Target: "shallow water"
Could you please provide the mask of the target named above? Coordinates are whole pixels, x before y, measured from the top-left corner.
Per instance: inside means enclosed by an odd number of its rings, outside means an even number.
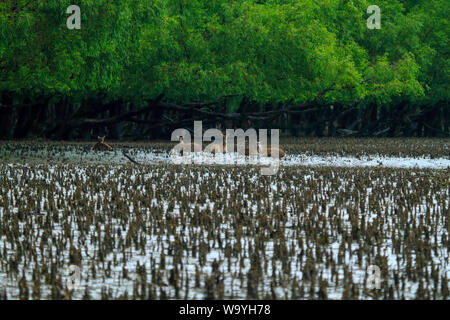
[[[306,154],[289,155],[279,160],[280,166],[317,166],[340,167],[375,167],[398,168],[416,168],[445,169],[450,168],[450,158],[404,157],[392,157],[380,155],[366,156],[357,157],[347,156],[327,155],[323,156]],[[247,157],[234,153],[215,155],[203,152],[182,156],[174,155],[170,152],[158,151],[154,151],[146,149],[134,149],[130,150],[124,149],[136,161],[141,164],[159,164],[157,163],[187,165],[191,164],[204,165],[235,165],[240,166],[251,165],[268,166],[276,160],[270,157],[256,156]],[[66,151],[59,149],[57,151],[39,150],[21,150],[16,153],[9,153],[3,157],[13,160],[31,161],[39,163],[40,161],[51,162],[96,163],[104,163],[125,164],[131,162],[122,153],[122,149],[117,149],[111,152],[87,151],[81,148],[67,147]]]
[[[281,160],[279,172],[273,177],[262,177],[257,166],[271,164],[271,159],[259,157],[251,159],[232,154],[215,157],[208,154],[191,155],[180,159],[194,165],[172,165],[173,159],[168,152],[133,149],[128,154],[144,166],[133,165],[118,149],[113,152],[97,152],[71,148],[59,150],[19,150],[0,161],[0,260],[0,293],[12,299],[24,298],[24,280],[30,292],[39,282],[41,298],[55,298],[55,290],[64,296],[71,263],[71,245],[75,245],[80,253],[80,286],[70,294],[70,298],[81,299],[87,290],[91,298],[160,298],[164,295],[170,298],[202,299],[208,296],[208,282],[216,297],[245,299],[249,293],[249,275],[260,273],[254,287],[259,297],[318,299],[321,285],[331,300],[344,297],[397,299],[421,297],[421,293],[439,299],[445,294],[444,284],[450,278],[449,213],[450,197],[446,173],[450,160],[443,158],[356,157],[289,155]],[[366,290],[368,268],[372,265],[381,266],[383,287],[377,291]],[[177,286],[171,279],[173,273],[178,274]],[[299,293],[294,283],[302,286],[303,293]]]

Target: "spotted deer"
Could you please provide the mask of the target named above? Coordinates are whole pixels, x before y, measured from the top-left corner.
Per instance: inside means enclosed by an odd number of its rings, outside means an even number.
[[[94,145],[93,149],[99,151],[108,151],[112,150],[112,147],[108,144],[104,142],[106,136],[98,136],[98,142]]]
[[[275,156],[276,155],[276,151],[278,151],[278,156],[280,159],[286,156],[286,153],[280,148],[267,148],[267,146],[262,145],[261,142],[258,142],[258,150],[260,154],[263,154],[264,148],[266,151],[266,155],[269,157]]]
[[[201,146],[194,142],[190,143],[185,143],[184,140],[183,136],[180,136],[179,139],[180,142],[183,147],[183,150],[185,145],[188,145],[188,152],[197,152],[201,151]]]
[[[258,155],[259,154],[257,150],[252,150],[251,148],[247,147],[245,147],[245,149],[241,151],[240,152],[238,148],[238,151],[241,155],[250,156]]]
[[[224,135],[221,131],[222,139],[222,144],[218,143],[220,142],[215,141],[210,145],[213,146],[208,148],[205,150],[214,154],[221,153],[225,153],[228,151],[226,150],[227,144],[227,140],[228,134],[226,134]],[[216,126],[216,129],[222,131],[222,127],[220,124]]]

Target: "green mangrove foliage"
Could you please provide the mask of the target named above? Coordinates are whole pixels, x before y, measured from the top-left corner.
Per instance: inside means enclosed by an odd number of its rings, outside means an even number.
[[[181,108],[167,110],[154,99],[181,106],[203,101],[216,101],[208,106],[212,112],[239,112],[243,120],[249,120],[248,111],[286,110],[277,114],[278,120],[263,118],[279,125],[281,116],[286,115],[289,128],[295,127],[305,121],[317,121],[317,126],[334,123],[334,129],[376,134],[380,132],[421,135],[423,130],[436,134],[447,134],[449,130],[448,116],[449,80],[447,2],[442,0],[379,0],[375,3],[381,10],[381,29],[369,29],[366,22],[370,15],[366,10],[372,3],[365,0],[213,0],[209,1],[191,0],[55,0],[41,1],[7,0],[0,3],[0,87],[1,137],[25,137],[34,134],[61,137],[71,136],[74,129],[116,125],[121,122],[133,123],[126,128],[152,125],[166,117],[175,125],[191,113]],[[69,29],[67,8],[74,4],[80,7],[81,29]],[[133,110],[144,110],[134,117],[127,116]],[[217,113],[214,120],[226,120],[222,113]],[[61,123],[69,123],[68,130],[61,130]],[[104,121],[83,121],[87,118],[104,119]],[[354,116],[341,115],[350,109]],[[308,111],[311,106],[318,107],[318,111]]]

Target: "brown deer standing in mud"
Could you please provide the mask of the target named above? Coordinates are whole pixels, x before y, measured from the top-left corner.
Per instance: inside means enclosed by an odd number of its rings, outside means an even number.
[[[259,154],[258,149],[258,144],[255,144],[257,145],[252,147],[250,140],[248,144],[244,141],[244,149],[243,147],[238,145],[237,151],[240,155],[247,156],[256,156]]]
[[[215,154],[218,153],[227,153],[227,140],[228,134],[225,134],[225,137],[222,133],[222,146],[220,143],[216,142],[213,143],[213,147],[211,151],[211,153]]]
[[[216,129],[220,131],[220,134],[222,138],[222,143],[219,142],[217,138],[212,144],[206,147],[205,150],[205,151],[214,154],[226,153],[227,152],[226,148],[227,144],[227,140],[228,134],[223,135],[221,123],[216,126]]]
[[[267,148],[267,146],[262,145],[261,142],[258,142],[258,150],[260,154],[263,154],[263,150],[266,150],[266,154],[268,157],[272,157],[272,155],[275,156],[277,152],[278,154],[278,158],[280,159],[286,156],[286,153],[280,148]]]
[[[108,151],[112,150],[112,147],[108,144],[104,142],[106,136],[98,136],[98,142],[94,145],[93,149],[99,151]]]
[[[250,136],[248,143],[246,142],[245,137],[243,141],[237,136],[236,133],[231,135],[233,140],[231,141],[230,142],[230,146],[229,150],[227,150],[228,136],[229,138],[228,132],[225,136],[224,145],[224,153],[232,153],[236,152],[241,155],[246,156],[254,156],[258,155],[258,150],[257,145],[252,145],[252,141],[251,143],[252,138]],[[237,141],[237,145],[234,144],[234,138],[238,138]]]
[[[108,144],[104,142],[106,136],[98,136],[98,142],[94,145],[93,149],[97,151],[111,151],[113,148]],[[128,159],[132,162],[139,165],[140,164],[129,155],[127,153],[125,150],[122,150],[122,154]]]
[[[185,145],[188,145],[188,152],[200,152],[202,151],[201,146],[194,142],[190,143],[185,143],[184,141],[184,137],[182,136],[180,136],[179,139],[180,142],[183,147],[183,150]]]
[[[252,150],[248,147],[245,147],[245,149],[241,151],[238,150],[238,151],[241,155],[250,156],[255,156],[259,154],[257,150]]]
[[[244,149],[237,148],[237,152],[242,155],[247,156],[256,156],[262,154],[265,147],[267,156],[270,157],[275,156],[276,151],[278,151],[278,158],[282,158],[286,156],[285,151],[280,148],[267,148],[267,146],[263,146],[260,142],[258,142],[256,148],[256,149],[246,145]],[[214,143],[216,146],[212,148],[211,152],[215,154],[215,153],[219,153],[219,150],[222,149],[222,153],[232,153],[236,150],[227,150],[228,138],[229,136],[227,132],[224,136],[222,133],[223,140],[223,144],[221,149],[219,143]],[[234,143],[231,143],[230,146],[233,147]],[[220,126],[216,128],[220,130]]]
[[[224,136],[222,133],[223,141],[222,146],[218,143],[213,143],[214,147],[212,148],[211,153],[232,153],[235,151],[231,149],[227,151],[227,140],[229,136],[227,133]],[[237,152],[241,154],[246,156],[253,155],[258,155],[258,151],[256,150],[251,150],[251,148],[247,147],[246,146],[244,150],[239,150],[241,149],[237,148]],[[233,147],[233,143],[231,143],[230,146]]]

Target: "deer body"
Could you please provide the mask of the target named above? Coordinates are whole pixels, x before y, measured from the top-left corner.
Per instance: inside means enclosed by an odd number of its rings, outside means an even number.
[[[262,146],[261,143],[258,143],[259,154],[260,153],[262,153],[262,150],[266,149],[266,153],[268,157],[272,157],[272,155],[275,156],[277,152],[280,159],[286,156],[286,153],[280,148],[267,148],[266,146]]]
[[[104,142],[106,136],[98,136],[98,142],[94,145],[93,149],[99,151],[108,151],[112,150],[112,147],[108,144]]]
[[[241,155],[250,156],[257,155],[259,154],[257,149],[255,150],[253,150],[249,147],[245,147],[245,149],[241,151],[240,151],[238,147],[238,151]]]
[[[225,152],[225,148],[226,148],[225,144],[223,145],[222,145],[218,143],[214,143],[212,147],[208,148],[207,152],[208,151],[212,153],[212,154],[223,153]],[[206,152],[206,149],[205,150]]]
[[[219,153],[227,153],[227,149],[226,151],[227,145],[227,133],[224,137],[222,133],[222,144],[215,142],[213,143],[213,147],[208,150],[209,151],[214,154]]]
[[[280,159],[286,156],[286,154],[282,149],[278,148],[267,148],[267,154],[270,158],[271,157],[277,153],[278,153],[278,155]]]
[[[185,144],[184,139],[181,135],[179,139],[179,140],[184,149],[187,144],[188,148],[188,152],[196,152],[201,151],[201,146],[194,142],[190,143],[186,143]]]
[[[236,151],[235,150],[237,150],[237,154],[238,153],[242,155],[249,156],[254,155],[258,155],[258,151],[257,148],[254,150],[248,146],[241,150],[240,146],[238,145],[236,149],[235,149],[233,148],[234,146],[232,142],[231,144],[232,150],[227,150],[227,142],[228,134],[226,134],[224,138],[224,153],[228,153],[228,152],[232,153]]]

